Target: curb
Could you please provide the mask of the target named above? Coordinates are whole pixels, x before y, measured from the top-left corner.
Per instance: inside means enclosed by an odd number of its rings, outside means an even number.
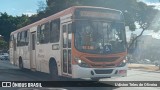
[[[127,70],[135,70],[140,71],[149,72],[160,73],[160,70],[151,70],[139,69],[130,68]]]

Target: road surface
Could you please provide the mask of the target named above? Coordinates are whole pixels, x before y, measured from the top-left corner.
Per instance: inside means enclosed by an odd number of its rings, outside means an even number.
[[[49,81],[50,79],[49,75],[44,73],[37,72],[33,72],[28,70],[23,71],[19,70],[19,68],[10,64],[8,61],[0,61],[0,81]],[[128,74],[127,77],[116,78],[118,77],[111,78],[107,79],[109,78],[102,79],[99,81],[160,81],[160,72],[153,72],[141,70],[130,69],[132,70],[128,70]],[[0,90],[94,90],[92,89],[97,90],[160,90],[160,87],[61,87],[59,88],[45,88],[47,89],[41,88],[0,88]]]

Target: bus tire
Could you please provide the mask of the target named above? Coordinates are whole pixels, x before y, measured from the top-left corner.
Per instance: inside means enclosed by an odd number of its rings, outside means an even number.
[[[19,61],[19,69],[23,70],[24,69],[23,64],[22,58],[20,56]]]
[[[104,79],[102,78],[100,78],[96,77],[98,78],[94,77],[96,78],[91,78],[92,81],[97,81],[97,83],[100,79]],[[110,77],[103,77],[106,78],[112,78]]]
[[[57,64],[56,63],[52,61],[52,62],[49,63],[49,67],[51,79],[53,81],[59,81],[60,79],[58,75],[58,71]]]
[[[91,81],[99,81],[101,79],[99,78],[91,78]]]

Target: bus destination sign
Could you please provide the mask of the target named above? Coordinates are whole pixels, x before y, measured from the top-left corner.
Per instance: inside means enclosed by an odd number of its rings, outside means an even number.
[[[120,21],[122,18],[122,16],[120,12],[116,11],[112,12],[114,11],[111,12],[110,10],[77,10],[76,14],[76,18],[81,19],[85,19],[90,18],[94,19],[92,18],[99,19],[107,19],[116,20]]]
[[[80,14],[80,16],[84,17],[88,17],[97,18],[95,17],[104,18],[109,17],[111,19],[115,19],[120,20],[120,15],[115,13],[109,13],[101,12],[87,11],[81,11]]]

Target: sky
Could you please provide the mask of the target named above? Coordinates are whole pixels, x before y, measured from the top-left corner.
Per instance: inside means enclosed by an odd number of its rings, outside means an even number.
[[[142,1],[146,3],[148,4],[146,5],[154,5],[156,9],[159,9],[160,11],[160,0],[140,0],[138,1]]]
[[[0,0],[0,12],[4,13],[5,12],[6,12],[10,15],[17,16],[21,16],[19,15],[25,14],[29,15],[29,16],[33,14],[36,14],[38,8],[38,4],[40,3],[37,3],[41,1],[45,2],[47,0]]]
[[[0,0],[0,12],[4,13],[5,12],[6,12],[10,15],[16,16],[17,15],[19,16],[23,14],[26,14],[30,16],[33,14],[36,14],[37,12],[38,6],[38,2],[41,1],[45,2],[47,0]],[[159,2],[160,0],[140,0],[138,1],[143,1],[147,3],[149,5],[155,5],[156,7],[156,8],[160,9],[160,2]]]

